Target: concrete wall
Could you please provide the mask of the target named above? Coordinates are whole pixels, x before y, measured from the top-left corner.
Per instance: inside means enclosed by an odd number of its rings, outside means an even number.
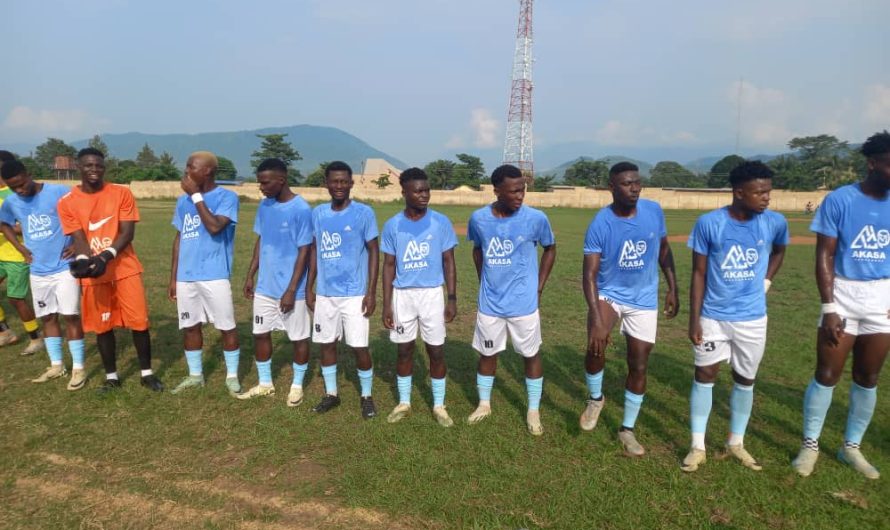
[[[642,197],[659,202],[664,209],[710,210],[731,203],[730,191],[693,191],[652,188],[644,188]],[[600,208],[612,202],[609,191],[578,188],[557,190],[550,192],[527,192],[525,204],[536,207]],[[431,204],[462,205],[474,205],[479,206],[492,202],[494,198],[492,187],[486,184],[481,191],[465,189],[447,191],[433,190]],[[827,191],[799,192],[776,190],[771,193],[771,209],[788,211],[803,211],[809,201],[819,206]],[[136,198],[175,198],[182,193],[179,182],[132,182],[130,187]],[[353,197],[364,201],[385,202],[401,200],[401,192],[396,184],[383,189],[353,188]],[[330,200],[325,188],[299,188],[293,189],[311,203]],[[241,186],[225,186],[243,197],[259,200],[263,198],[256,183],[248,183]],[[70,185],[78,184],[78,181],[53,181]]]

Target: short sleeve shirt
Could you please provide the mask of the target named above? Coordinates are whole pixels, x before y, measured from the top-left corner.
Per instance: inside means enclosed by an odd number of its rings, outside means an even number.
[[[202,194],[207,207],[213,215],[227,217],[230,221],[224,229],[213,235],[204,227],[195,205],[189,196],[183,195],[178,198],[172,221],[173,225],[180,234],[179,257],[177,272],[177,282],[207,281],[230,278],[232,270],[235,236],[235,230],[238,220],[239,200],[236,193],[218,186],[210,191]]]
[[[51,275],[68,269],[68,260],[62,258],[62,252],[72,241],[63,231],[57,208],[59,200],[70,192],[68,187],[54,184],[44,184],[41,190],[31,197],[24,197],[14,194],[7,197],[0,207],[0,221],[13,226],[17,221],[21,226],[25,245],[31,252],[33,259],[30,268],[31,274],[39,276]]]
[[[312,212],[313,234],[316,246],[316,259],[317,273],[315,290],[318,295],[330,297],[343,297],[362,296],[366,294],[368,283],[368,253],[366,244],[379,236],[374,211],[367,205],[351,200],[345,209],[338,211],[333,210],[330,203],[319,205]]]
[[[400,212],[386,222],[381,235],[381,252],[394,256],[396,261],[396,273],[393,286],[397,288],[427,288],[443,286],[444,280],[442,254],[457,245],[457,240],[451,221],[445,216],[433,210],[427,210],[424,216],[417,220],[412,220],[405,216],[404,212]]]
[[[307,202],[299,195],[286,202],[279,202],[273,198],[262,199],[255,218],[254,231],[260,237],[259,268],[256,293],[275,299],[281,298],[292,279],[299,248],[312,244],[311,227],[311,209]],[[308,269],[308,265],[297,283],[296,300],[304,300]]]

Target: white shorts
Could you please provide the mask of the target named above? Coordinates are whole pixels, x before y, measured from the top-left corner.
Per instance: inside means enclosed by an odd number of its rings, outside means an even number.
[[[765,348],[767,325],[767,316],[751,321],[739,321],[735,322],[714,320],[706,317],[701,317],[700,322],[702,329],[702,344],[693,347],[696,366],[710,366],[723,361],[729,362],[735,372],[747,379],[755,379]]]
[[[599,299],[607,302],[616,313],[621,320],[620,332],[625,335],[630,336],[648,343],[654,344],[656,339],[658,314],[656,309],[641,309],[621,304],[604,296],[600,296]]]
[[[858,281],[835,277],[833,289],[834,300],[838,307],[838,314],[846,320],[844,331],[852,335],[890,334],[890,279],[885,279],[869,281]],[[821,325],[821,316],[820,321],[817,325]]]
[[[509,332],[511,342],[515,351],[524,357],[532,357],[537,354],[542,343],[541,330],[539,313],[537,309],[533,314],[517,317],[498,317],[486,315],[477,312],[477,316],[472,347],[484,356],[494,355],[506,349],[507,332]]]
[[[293,310],[287,313],[282,313],[280,307],[280,300],[260,295],[255,295],[253,306],[253,325],[252,334],[257,335],[268,333],[274,330],[282,330],[286,332],[289,340],[296,341],[308,338],[310,334],[310,315],[305,300],[296,300]]]
[[[227,278],[218,280],[183,282],[176,282],[176,295],[177,309],[179,316],[179,329],[189,328],[202,323],[212,323],[217,330],[226,331],[235,329],[236,325],[230,282]]]
[[[443,291],[441,287],[417,288],[394,289],[392,302],[394,329],[390,331],[390,340],[395,343],[405,343],[415,341],[419,324],[421,336],[424,342],[429,345],[436,346],[444,344],[446,333],[444,314],[445,304]]]
[[[348,346],[359,348],[367,347],[369,343],[369,319],[364,316],[362,309],[363,296],[345,297],[333,297],[317,296],[315,307],[312,340],[316,343],[327,344],[335,342],[342,337]]]
[[[64,270],[51,275],[41,276],[31,274],[30,283],[35,314],[38,318],[57,313],[64,315],[78,315],[80,311],[80,286],[77,279],[72,276],[68,270]]]

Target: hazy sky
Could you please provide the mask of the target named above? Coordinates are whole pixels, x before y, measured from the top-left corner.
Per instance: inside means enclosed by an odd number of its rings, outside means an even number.
[[[225,131],[306,123],[338,127],[409,163],[422,164],[450,149],[480,150],[502,147],[518,8],[517,0],[324,0],[254,1],[4,0],[3,88],[0,92],[0,143],[39,142],[49,134],[73,141],[96,133],[135,131],[153,133]],[[704,150],[735,145],[738,86],[742,82],[741,151],[746,153],[779,151],[795,135],[830,133],[855,142],[890,123],[889,0],[695,0],[655,1],[539,0],[535,2],[534,126],[537,146],[586,141],[618,153],[622,147],[667,146]]]

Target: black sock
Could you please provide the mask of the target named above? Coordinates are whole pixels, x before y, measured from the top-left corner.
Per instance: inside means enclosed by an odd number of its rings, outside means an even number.
[[[97,334],[97,345],[106,374],[116,372],[116,342],[113,330],[108,332]]]
[[[147,330],[137,331],[135,329],[132,333],[133,342],[136,350],[141,370],[151,370],[151,351],[150,332]]]
[[[40,338],[39,331],[40,330],[33,330],[35,331],[28,332],[29,338],[33,340]]]
[[[9,327],[5,320],[1,320],[3,321],[0,321],[0,332],[3,332],[9,329]]]

